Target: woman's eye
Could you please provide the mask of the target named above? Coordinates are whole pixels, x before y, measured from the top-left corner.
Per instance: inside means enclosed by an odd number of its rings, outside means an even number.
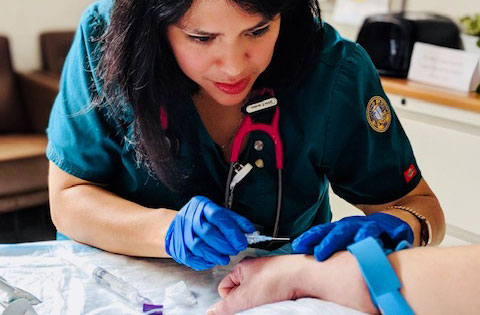
[[[188,35],[189,38],[193,41],[198,43],[205,44],[209,42],[212,38],[208,36],[200,36]]]
[[[251,32],[250,35],[255,38],[258,37],[262,36],[263,35],[268,32],[268,31],[270,28],[270,26],[267,26],[265,27]]]
[[[215,38],[211,36],[204,36],[188,35],[189,39],[197,43],[202,44],[207,44]],[[267,26],[260,29],[258,29],[249,33],[248,35],[254,38],[260,37],[262,36],[269,31],[270,27],[271,26]]]

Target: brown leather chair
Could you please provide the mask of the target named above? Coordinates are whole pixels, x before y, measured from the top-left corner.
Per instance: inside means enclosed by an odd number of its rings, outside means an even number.
[[[32,122],[32,126],[37,133],[44,133],[45,129],[48,124],[50,110],[50,106],[38,106],[39,103],[46,105],[52,103],[58,91],[58,86],[64,62],[74,37],[75,31],[51,31],[40,34],[40,47],[42,64],[40,70],[28,73],[20,74],[22,92],[24,96],[24,104],[35,118]]]
[[[58,81],[46,82],[40,78],[24,74],[16,74],[13,69],[7,38],[0,36],[0,213],[12,211],[38,205],[46,204],[48,200],[47,180],[48,162],[45,156],[47,141],[45,131],[51,106],[58,89]]]
[[[56,78],[58,80],[60,77],[65,59],[72,43],[75,32],[73,31],[51,31],[40,34],[40,44],[42,64],[42,72]]]

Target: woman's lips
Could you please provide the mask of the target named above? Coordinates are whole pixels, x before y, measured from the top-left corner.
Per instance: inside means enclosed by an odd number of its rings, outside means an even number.
[[[247,87],[250,80],[250,78],[245,78],[233,84],[230,84],[218,82],[214,82],[215,86],[222,91],[228,94],[238,94],[244,91],[246,87]]]

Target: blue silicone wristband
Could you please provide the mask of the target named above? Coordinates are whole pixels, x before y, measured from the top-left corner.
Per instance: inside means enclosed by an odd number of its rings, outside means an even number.
[[[400,292],[401,284],[386,256],[381,247],[374,238],[369,237],[352,245],[348,246],[347,250],[355,256],[360,267],[362,274],[369,289],[373,304],[379,308],[382,313],[388,315],[392,314],[405,315],[415,314]]]

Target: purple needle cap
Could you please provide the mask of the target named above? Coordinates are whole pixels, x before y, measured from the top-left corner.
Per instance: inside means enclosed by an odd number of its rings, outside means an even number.
[[[157,310],[156,312],[150,313],[148,314],[155,315],[163,315],[163,305],[145,304],[143,304],[143,312],[149,312],[153,310]]]

